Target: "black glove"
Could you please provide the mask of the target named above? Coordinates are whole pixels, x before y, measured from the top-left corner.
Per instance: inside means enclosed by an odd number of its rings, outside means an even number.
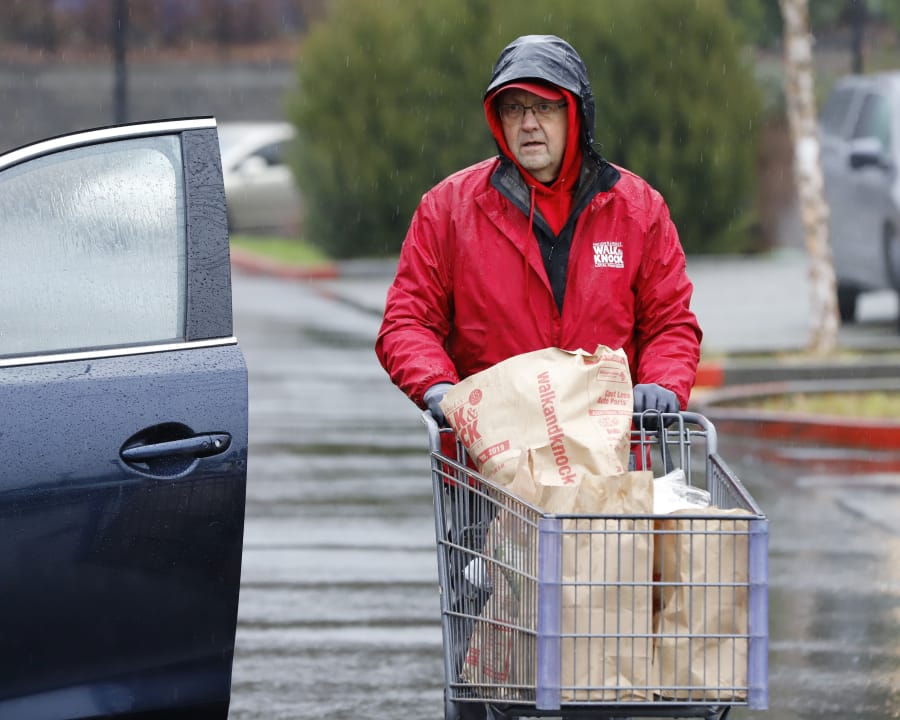
[[[672,413],[680,411],[680,404],[675,393],[657,384],[638,384],[633,387],[634,401],[634,412],[638,413],[648,410],[655,410],[666,413]]]
[[[443,412],[440,407],[440,403],[449,389],[454,385],[448,382],[442,382],[434,385],[427,389],[423,397],[424,402],[439,426],[447,427],[446,419]]]
[[[641,413],[647,411],[657,411],[661,413],[674,413],[680,411],[680,404],[675,393],[659,385],[655,384],[638,384],[633,387],[634,403],[634,413]],[[642,418],[646,429],[655,430],[657,426],[655,412]]]

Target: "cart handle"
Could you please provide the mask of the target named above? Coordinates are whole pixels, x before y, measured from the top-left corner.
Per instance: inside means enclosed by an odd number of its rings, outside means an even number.
[[[717,433],[713,424],[705,416],[694,412],[685,411],[677,413],[661,414],[663,423],[670,418],[678,423],[683,432],[683,424],[692,424],[701,428],[706,435],[707,451],[710,455],[717,452]],[[440,429],[430,410],[424,410],[421,415],[422,420],[426,426],[429,439],[429,444],[431,452],[437,452],[441,451]],[[666,435],[665,430],[660,430],[661,441],[659,446],[667,449],[661,451],[668,470],[668,464],[672,462],[668,455],[668,443],[662,440]],[[641,428],[641,419],[648,411],[644,413],[634,413],[633,422]]]
[[[427,409],[421,413],[421,418],[425,425],[428,435],[430,448],[431,452],[438,452],[441,450],[440,433],[440,429],[431,411]]]

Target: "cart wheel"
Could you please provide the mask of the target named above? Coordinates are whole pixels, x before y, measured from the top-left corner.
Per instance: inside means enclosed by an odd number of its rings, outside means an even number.
[[[445,720],[461,720],[459,704],[446,697],[446,690],[445,692],[445,709],[444,714]]]
[[[486,707],[483,703],[475,702],[457,702],[448,698],[445,690],[445,720],[485,720],[487,716],[486,711]]]

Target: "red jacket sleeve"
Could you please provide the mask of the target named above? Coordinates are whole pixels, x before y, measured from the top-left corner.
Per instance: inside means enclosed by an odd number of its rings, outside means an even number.
[[[687,406],[699,362],[702,333],[696,318],[690,307],[693,286],[686,273],[686,259],[667,207],[661,197],[654,193],[655,199],[643,255],[636,280],[636,344],[639,349],[636,379],[637,383],[657,383],[675,392],[684,410]]]
[[[384,316],[375,344],[376,355],[394,383],[416,404],[424,408],[422,396],[429,387],[438,382],[459,382],[458,373],[445,349],[445,342],[451,327],[452,301],[450,294],[452,265],[448,257],[448,216],[433,191],[424,196],[413,217],[401,250],[396,275],[387,293]]]

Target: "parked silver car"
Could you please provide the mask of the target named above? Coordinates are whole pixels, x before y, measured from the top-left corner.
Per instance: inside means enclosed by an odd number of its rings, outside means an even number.
[[[240,123],[220,123],[218,127],[225,189],[227,198],[229,229],[233,232],[249,232],[298,234],[302,217],[302,205],[292,171],[286,162],[285,151],[296,133],[291,123],[275,122],[244,122]]]
[[[820,114],[821,152],[826,196],[830,209],[830,236],[838,285],[839,310],[843,321],[854,321],[858,297],[863,292],[888,288],[900,292],[900,180],[898,173],[900,163],[900,72],[851,76],[840,79],[834,86]]]

